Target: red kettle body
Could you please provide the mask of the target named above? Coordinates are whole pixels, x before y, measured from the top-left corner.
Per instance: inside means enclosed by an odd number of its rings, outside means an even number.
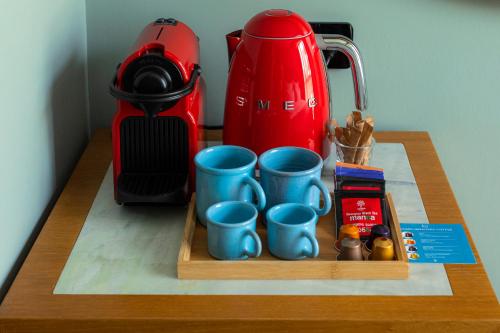
[[[329,154],[328,130],[327,126],[330,116],[330,99],[326,69],[322,53],[310,25],[300,16],[288,10],[272,9],[258,14],[248,21],[243,30],[233,32],[227,35],[228,49],[230,64],[226,94],[223,137],[224,144],[240,145],[251,149],[258,155],[269,149],[280,146],[295,146],[307,148],[320,154],[325,159]]]

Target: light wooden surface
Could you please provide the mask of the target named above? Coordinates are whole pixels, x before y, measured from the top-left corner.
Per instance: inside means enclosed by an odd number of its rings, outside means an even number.
[[[215,280],[219,279],[278,280],[319,279],[386,279],[391,280],[408,278],[408,261],[401,236],[401,232],[392,197],[388,193],[387,197],[389,221],[395,247],[396,261],[337,261],[338,254],[333,245],[336,238],[336,231],[333,210],[325,216],[321,217],[316,227],[316,235],[320,249],[319,257],[312,259],[308,258],[300,261],[279,260],[272,256],[268,250],[266,229],[259,220],[257,227],[257,232],[262,242],[262,253],[260,257],[242,261],[222,261],[213,259],[208,253],[207,236],[207,229],[196,222],[195,205],[195,195],[191,201],[188,211],[183,239],[180,247],[177,265],[178,278],[183,279],[200,279]],[[364,251],[365,259],[369,252]]]
[[[473,245],[478,265],[445,265],[454,295],[437,297],[333,296],[213,296],[131,295],[52,295],[53,289],[82,227],[88,212],[111,160],[111,138],[109,130],[98,130],[76,168],[0,308],[0,332],[178,332],[187,330],[201,332],[279,332],[298,331],[331,332],[343,330],[352,332],[400,331],[500,332],[500,308],[478,255]],[[421,132],[383,132],[375,134],[379,142],[402,142],[405,146],[429,219],[431,223],[464,223],[462,216],[428,134]]]

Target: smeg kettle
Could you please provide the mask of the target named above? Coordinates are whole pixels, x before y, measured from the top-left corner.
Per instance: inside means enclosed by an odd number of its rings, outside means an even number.
[[[331,111],[328,79],[322,50],[333,50],[342,52],[349,60],[353,76],[356,105],[357,110],[365,110],[367,101],[365,80],[360,52],[351,39],[338,35],[315,34],[307,21],[299,15],[288,10],[280,9],[271,9],[257,14],[246,23],[243,30],[235,31],[226,35],[229,59],[229,70],[226,94],[223,137],[224,144],[240,145],[251,149],[258,155],[269,149],[280,146],[295,146],[307,148],[318,153],[325,159],[329,154],[328,125]]]

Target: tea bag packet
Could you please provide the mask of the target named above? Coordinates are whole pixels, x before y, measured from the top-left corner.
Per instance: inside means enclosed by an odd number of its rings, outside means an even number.
[[[335,173],[336,179],[340,180],[340,177],[349,177],[365,179],[373,179],[384,180],[384,173],[383,169],[374,167],[361,166],[357,165],[340,162],[336,162]]]
[[[382,224],[388,226],[388,221],[386,213],[385,188],[385,182],[383,169],[338,162],[335,171],[335,187],[334,196],[336,211],[336,224],[338,233],[341,225],[351,224],[358,227],[361,239],[365,240],[369,238],[372,226]]]

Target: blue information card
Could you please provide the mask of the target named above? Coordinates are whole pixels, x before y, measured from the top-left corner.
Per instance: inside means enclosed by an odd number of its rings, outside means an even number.
[[[462,225],[458,224],[425,224],[401,223],[402,235],[408,258],[410,263],[439,263],[462,264],[475,264],[476,262]]]

